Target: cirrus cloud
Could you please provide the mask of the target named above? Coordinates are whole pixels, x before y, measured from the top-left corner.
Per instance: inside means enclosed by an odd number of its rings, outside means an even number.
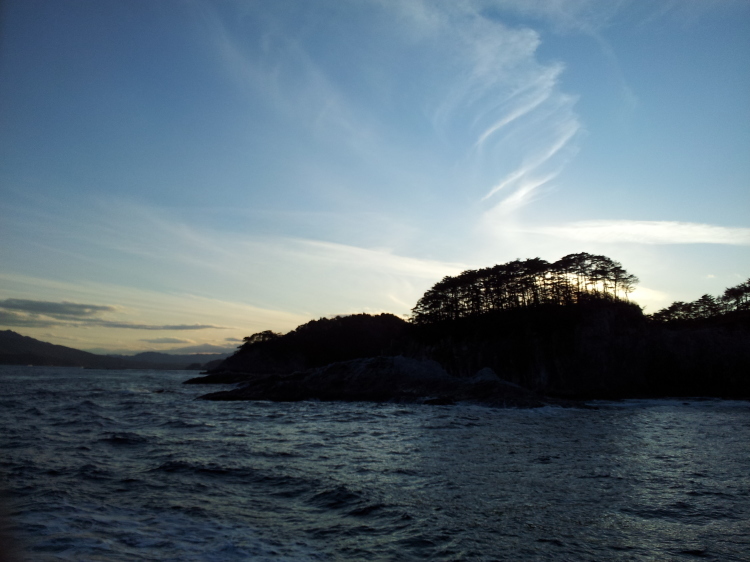
[[[556,226],[518,228],[519,231],[542,234],[575,240],[623,243],[656,244],[709,244],[750,245],[750,228],[726,227],[700,223],[669,221],[603,220],[591,220],[574,222]]]

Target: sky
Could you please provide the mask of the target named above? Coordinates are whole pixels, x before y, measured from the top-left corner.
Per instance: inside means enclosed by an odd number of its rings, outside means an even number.
[[[718,294],[750,277],[750,3],[745,0],[280,0],[110,0],[4,0],[0,30],[0,327],[60,345],[106,353],[180,349],[198,351],[235,347],[246,335],[269,329],[284,333],[311,319],[363,312],[408,315],[422,294],[445,275],[536,256],[551,261],[577,251],[607,255],[641,280],[631,298],[651,313],[676,301]]]

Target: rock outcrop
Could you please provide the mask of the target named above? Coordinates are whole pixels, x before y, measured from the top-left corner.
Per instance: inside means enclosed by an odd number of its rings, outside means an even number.
[[[200,398],[208,400],[251,400],[296,401],[302,400],[399,402],[437,404],[452,404],[459,401],[469,401],[498,406],[528,408],[542,406],[546,404],[572,405],[572,402],[545,398],[501,379],[489,369],[485,369],[472,378],[462,378],[451,376],[435,361],[414,359],[401,356],[389,357],[382,356],[334,363],[321,367],[288,374],[256,374],[235,389],[207,394]]]

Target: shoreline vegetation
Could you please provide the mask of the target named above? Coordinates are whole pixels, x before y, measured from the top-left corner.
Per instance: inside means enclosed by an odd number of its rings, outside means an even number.
[[[236,384],[236,388],[203,395],[206,400],[309,400],[388,401],[442,404],[469,401],[499,406],[534,407],[549,404],[582,406],[582,400],[694,396],[747,399],[750,395],[750,280],[729,289],[717,298],[705,295],[693,303],[678,303],[649,316],[627,298],[639,280],[616,262],[604,256],[583,253],[567,255],[553,264],[537,258],[510,262],[441,279],[417,303],[408,322],[392,314],[358,314],[313,320],[284,335],[267,330],[248,336],[235,353],[203,376],[189,379],[188,384]]]

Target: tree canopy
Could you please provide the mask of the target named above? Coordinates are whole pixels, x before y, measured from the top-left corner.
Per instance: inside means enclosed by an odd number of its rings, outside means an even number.
[[[244,342],[233,356],[226,361],[225,368],[244,370],[257,369],[261,372],[281,372],[321,366],[333,362],[400,352],[399,344],[401,336],[408,325],[404,319],[388,313],[373,315],[363,313],[308,321],[285,335],[268,330],[244,338]]]
[[[282,334],[268,330],[264,330],[266,331],[259,332],[243,338],[244,343],[238,349],[246,348],[250,347],[250,346],[264,342],[272,341],[281,337],[282,337]]]
[[[620,263],[605,256],[582,253],[568,255],[553,263],[537,258],[518,260],[477,270],[467,270],[454,277],[447,276],[426,292],[413,309],[412,322],[422,324],[474,316],[492,311],[548,304],[566,305],[595,299],[612,301],[626,299],[638,282],[638,278],[625,270]]]
[[[699,321],[708,319],[739,311],[750,311],[750,278],[748,280],[734,287],[727,288],[722,295],[716,297],[706,294],[692,302],[687,302],[678,301],[650,316],[655,321],[667,323]]]

